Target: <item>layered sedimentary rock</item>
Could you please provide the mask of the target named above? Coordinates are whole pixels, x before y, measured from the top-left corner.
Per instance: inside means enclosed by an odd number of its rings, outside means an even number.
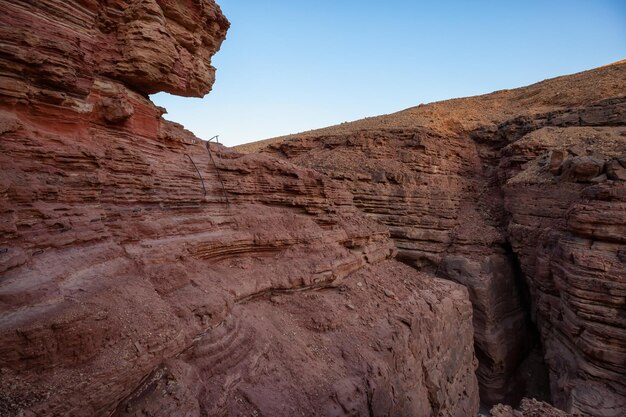
[[[248,152],[264,145],[263,151],[317,170],[347,185],[361,211],[387,225],[398,249],[398,258],[409,265],[467,285],[474,307],[474,326],[481,397],[485,402],[518,401],[525,389],[536,390],[541,369],[530,370],[525,356],[531,351],[536,327],[541,337],[543,355],[549,370],[552,400],[562,409],[599,416],[616,416],[625,413],[626,330],[623,319],[626,236],[624,203],[626,138],[626,63],[621,63],[588,72],[550,80],[525,88],[417,107],[393,114],[241,147]]]
[[[146,95],[159,90],[198,97],[208,92],[214,76],[208,60],[223,40],[228,24],[213,1],[86,1],[0,2],[0,415],[34,416],[366,415],[467,416],[478,410],[477,366],[472,344],[472,309],[464,287],[421,273],[394,260],[395,249],[386,227],[360,213],[342,182],[266,155],[242,155],[215,144],[208,144],[161,117],[163,110],[154,106]]]
[[[505,235],[499,227],[502,215],[496,183],[490,184],[490,172],[483,168],[480,150],[475,144],[460,137],[444,136],[428,129],[391,131],[363,131],[348,135],[326,136],[287,141],[270,150],[304,166],[315,169],[345,183],[353,194],[355,205],[370,216],[387,225],[398,249],[398,259],[418,268],[450,278],[467,286],[474,306],[474,322],[477,355],[481,360],[478,375],[483,388],[481,398],[489,402],[508,400],[524,391],[512,377],[533,343],[522,304],[523,295],[517,285],[515,268],[510,259]]]
[[[136,92],[148,94],[163,91],[186,96],[202,96],[209,91],[214,81],[215,70],[210,64],[211,57],[220,47],[229,25],[216,3],[208,0],[178,2],[169,0],[126,1],[122,0],[103,1],[86,0],[75,2],[49,1],[41,4],[25,1],[3,2],[0,34],[2,39],[3,95],[23,100],[33,96],[43,102],[78,108],[83,102],[73,102],[72,98],[92,95],[94,82],[99,76],[120,81]]]
[[[516,164],[525,159],[518,172],[511,170],[510,157],[503,159],[505,201],[512,218],[508,226],[511,240],[532,291],[533,311],[544,341],[546,362],[550,368],[553,399],[557,406],[571,411],[603,416],[621,416],[626,409],[626,387],[623,382],[626,371],[626,324],[624,320],[624,305],[626,294],[626,183],[620,176],[624,169],[622,162],[626,154],[626,127],[581,127],[544,127],[525,136],[505,149],[506,154],[515,153]],[[626,112],[621,111],[622,124],[626,126]]]

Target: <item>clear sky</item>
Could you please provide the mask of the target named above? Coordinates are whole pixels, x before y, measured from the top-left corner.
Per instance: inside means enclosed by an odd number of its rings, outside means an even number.
[[[422,103],[522,86],[548,78],[589,69],[626,58],[626,0],[463,1],[373,0],[217,0],[231,24],[226,40],[213,60],[218,75],[213,91],[202,99],[176,97],[161,93],[151,97],[156,104],[168,108],[166,118],[179,122],[205,140],[218,133],[223,144],[233,145],[393,112]]]

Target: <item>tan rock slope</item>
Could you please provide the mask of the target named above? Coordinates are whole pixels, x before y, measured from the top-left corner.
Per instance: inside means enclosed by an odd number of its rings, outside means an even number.
[[[626,407],[626,63],[621,62],[607,67],[545,81],[525,88],[419,106],[398,113],[238,147],[242,151],[261,150],[318,171],[346,185],[361,211],[387,226],[398,250],[398,259],[416,268],[467,285],[474,308],[475,350],[480,363],[477,373],[481,390],[481,399],[488,403],[519,400],[525,393],[540,395],[541,356],[548,367],[552,401],[563,410],[597,416],[624,416]]]
[[[626,59],[592,70],[546,80],[526,87],[508,90],[503,90],[479,96],[460,98],[420,105],[392,114],[366,118],[356,121],[287,136],[267,139],[234,147],[241,152],[254,152],[259,151],[271,144],[277,144],[287,139],[337,134],[348,134],[361,130],[406,129],[427,128],[443,134],[470,133],[478,129],[495,129],[501,123],[520,116],[527,116],[574,108],[615,96],[623,96],[626,92],[624,69]]]
[[[344,182],[267,155],[242,155],[199,139],[164,119],[146,95],[158,91],[199,97],[210,90],[215,72],[209,62],[223,40],[229,24],[213,0],[187,1],[151,0],[1,1],[0,15],[0,416],[352,416],[356,415],[469,416],[478,412],[477,364],[473,348],[472,310],[465,287],[398,263],[387,228],[360,212]]]

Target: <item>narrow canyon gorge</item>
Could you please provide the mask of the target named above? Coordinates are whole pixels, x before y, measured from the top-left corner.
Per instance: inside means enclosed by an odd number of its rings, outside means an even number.
[[[163,119],[164,110],[150,102],[149,95],[160,91],[198,98],[210,92],[216,76],[210,61],[224,40],[230,24],[213,0],[142,0],[0,1],[0,416],[267,416],[478,416],[481,403],[495,417],[568,416],[621,417],[626,414],[626,61],[521,88],[418,106],[401,112],[232,148],[199,139],[180,125]]]
[[[626,62],[581,74],[549,80],[530,87],[412,108],[400,113],[242,147],[268,153],[314,169],[346,184],[358,209],[387,226],[399,252],[396,259],[425,272],[466,285],[474,311],[475,352],[480,364],[477,373],[482,401],[516,403],[527,393],[551,399],[561,408],[594,415],[622,416],[626,409],[624,380],[626,361],[625,283],[626,271],[626,96],[605,97],[626,92]]]

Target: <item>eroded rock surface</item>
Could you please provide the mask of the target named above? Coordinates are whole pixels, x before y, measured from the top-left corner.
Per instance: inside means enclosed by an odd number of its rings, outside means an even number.
[[[474,308],[474,327],[481,397],[486,403],[517,402],[524,393],[540,383],[529,376],[524,359],[539,338],[551,380],[551,396],[557,407],[595,416],[618,416],[626,413],[626,327],[624,319],[626,265],[624,160],[626,153],[626,62],[583,73],[551,80],[520,89],[420,106],[397,113],[240,147],[248,152],[264,145],[263,151],[314,169],[344,183],[353,194],[356,207],[387,226],[398,250],[398,259],[421,270],[467,285]]]
[[[624,304],[626,293],[626,263],[623,256],[626,246],[626,183],[618,179],[609,179],[606,171],[626,152],[626,128],[603,128],[568,127],[564,128],[544,128],[525,136],[510,146],[517,148],[517,155],[528,160],[515,175],[506,168],[505,199],[511,218],[508,226],[511,240],[531,289],[533,302],[533,311],[544,341],[546,363],[550,369],[553,398],[556,405],[564,409],[599,416],[621,416],[626,409],[626,388],[623,378],[626,372],[626,324],[624,320]],[[550,156],[561,151],[565,156],[558,171],[547,169]],[[626,113],[622,113],[623,120],[626,125]]]
[[[474,322],[477,356],[481,359],[478,375],[483,387],[482,398],[489,402],[502,401],[523,391],[513,380],[513,375],[533,343],[522,303],[523,296],[517,282],[516,273],[506,242],[506,237],[501,227],[502,208],[498,203],[501,199],[495,183],[489,184],[491,172],[482,165],[481,150],[472,142],[459,137],[443,136],[429,129],[406,131],[365,131],[346,136],[328,136],[287,141],[280,144],[275,153],[304,166],[315,169],[345,184],[353,192],[355,205],[370,216],[387,225],[398,249],[398,259],[417,268],[447,277],[467,286],[474,306]]]
[[[333,416],[365,415],[472,416],[479,409],[471,309],[466,288],[397,263],[387,228],[362,214],[342,182],[268,155],[242,155],[215,144],[208,145],[177,125],[164,120],[146,95],[159,90],[198,97],[208,92],[214,79],[209,59],[223,40],[228,23],[213,1],[0,1],[0,405],[0,414],[24,416],[320,415]]]
[[[499,404],[493,407],[490,411],[491,417],[577,417],[581,417],[580,413],[575,415],[566,413],[544,402],[532,399],[524,398],[521,402],[519,409],[513,409],[511,406]]]
[[[101,77],[118,80],[137,92],[148,94],[163,91],[186,96],[202,96],[210,91],[215,77],[215,70],[210,64],[211,57],[220,47],[230,24],[212,0],[187,1],[157,0],[127,1],[123,0],[102,1],[83,0],[74,2],[52,1],[42,3],[23,1],[3,1],[0,34],[3,49],[2,56],[3,74],[2,95],[19,100],[34,98],[38,101],[76,107],[85,103],[72,101],[91,94],[94,81]]]

